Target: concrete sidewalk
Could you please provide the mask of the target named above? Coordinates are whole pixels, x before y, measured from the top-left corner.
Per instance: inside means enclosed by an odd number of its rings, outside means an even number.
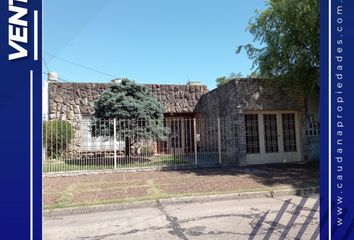
[[[295,166],[244,168],[233,168],[196,169],[172,171],[116,172],[103,174],[71,176],[67,177],[45,177],[43,193],[44,195],[44,205],[45,209],[53,209],[115,204],[126,204],[145,201],[154,201],[164,199],[196,196],[230,194],[238,194],[250,192],[267,192],[283,190],[292,190],[306,188],[315,188],[319,186],[319,172],[312,169],[308,169],[304,166],[299,165]]]
[[[159,202],[153,206],[141,208],[135,208],[104,212],[65,216],[49,217],[44,218],[44,234],[43,239],[50,240],[101,239],[99,240],[136,239],[152,240],[159,239],[167,240],[172,239],[242,239],[318,239],[319,212],[318,207],[318,196],[304,197],[290,195],[270,198],[238,199],[234,200],[214,201],[198,203],[186,203],[172,204]]]

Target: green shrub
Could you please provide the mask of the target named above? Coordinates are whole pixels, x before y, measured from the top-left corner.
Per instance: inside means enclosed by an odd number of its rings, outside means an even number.
[[[59,120],[55,120],[51,121],[43,121],[43,145],[46,150],[46,154],[47,158],[56,158],[60,157],[70,144],[74,136],[74,130],[71,125],[71,124],[65,121]]]
[[[141,145],[140,153],[142,156],[146,156],[148,157],[153,156],[154,152],[154,146],[150,145],[143,145],[142,147]]]

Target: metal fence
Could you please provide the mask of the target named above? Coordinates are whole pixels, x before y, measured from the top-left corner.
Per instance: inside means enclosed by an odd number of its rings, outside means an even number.
[[[55,172],[100,170],[127,168],[162,167],[202,167],[215,166],[226,163],[236,163],[236,123],[231,119],[176,118],[170,117],[163,121],[123,120],[116,119],[108,120],[99,120],[85,119],[78,125],[56,120],[44,122],[43,127],[43,172]]]

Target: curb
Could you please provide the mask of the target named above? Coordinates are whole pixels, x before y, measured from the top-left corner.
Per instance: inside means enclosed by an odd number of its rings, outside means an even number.
[[[200,169],[200,166],[196,165],[179,165],[181,166],[176,165],[174,166],[167,166],[145,167],[123,168],[114,169],[98,170],[80,170],[76,171],[60,172],[51,172],[43,173],[43,177],[46,178],[66,177],[79,176],[95,175],[104,174],[125,173],[134,172],[145,172],[160,171],[179,170]],[[210,167],[205,167],[208,168],[214,168],[219,166],[208,166]]]
[[[216,201],[220,201],[241,199],[262,198],[269,198],[285,196],[292,195],[301,196],[305,196],[319,193],[319,187],[313,187],[309,188],[290,189],[253,192],[233,193],[229,194],[209,195],[198,196],[182,197],[172,198],[168,199],[152,200],[137,202],[116,204],[102,205],[79,207],[58,209],[48,210],[43,210],[43,217],[55,217],[82,214],[102,212],[120,210],[137,208],[156,207],[160,204],[169,205],[191,203],[200,203]]]

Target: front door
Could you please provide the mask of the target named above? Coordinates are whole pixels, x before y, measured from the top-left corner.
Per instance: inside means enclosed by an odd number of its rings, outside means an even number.
[[[299,137],[298,116],[296,112],[261,112],[257,113],[249,113],[245,114],[246,138],[247,160],[247,164],[255,164],[295,162],[300,161]]]

